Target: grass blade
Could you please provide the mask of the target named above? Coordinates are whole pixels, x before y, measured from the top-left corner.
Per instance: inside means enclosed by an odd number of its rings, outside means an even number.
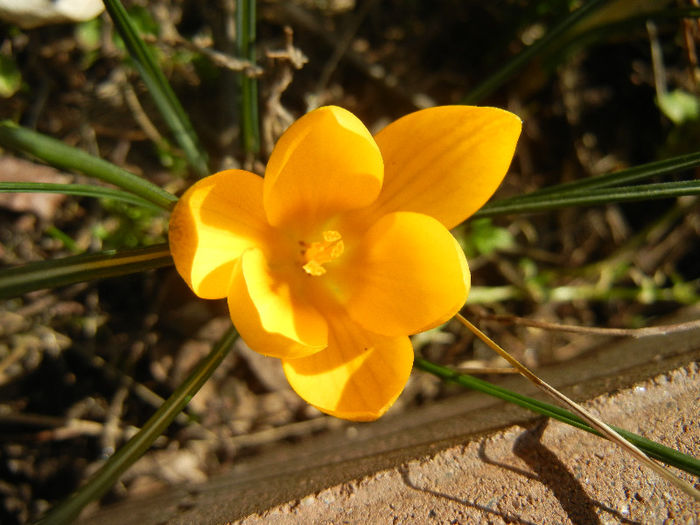
[[[104,0],[105,6],[113,22],[133,60],[157,107],[178,143],[182,148],[190,164],[199,176],[205,176],[209,174],[205,152],[201,147],[199,141],[188,117],[159,66],[128,16],[127,12],[119,0]]]
[[[260,138],[258,108],[258,99],[257,78],[247,75],[245,71],[239,74],[241,130],[245,153],[252,154],[258,153],[260,146]],[[256,32],[256,0],[238,0],[236,10],[236,36],[238,53],[240,57],[248,60],[251,64],[255,64],[256,56],[255,50]]]
[[[40,261],[0,271],[0,298],[14,297],[31,291],[76,283],[96,279],[124,275],[172,265],[172,260],[167,243],[149,247],[131,250],[110,250],[94,254],[84,254],[53,260]]]
[[[57,193],[69,195],[82,196],[97,198],[104,198],[116,200],[162,212],[161,208],[146,200],[133,194],[117,189],[93,185],[73,184],[35,183],[30,182],[26,183],[22,182],[0,182],[0,193]]]
[[[60,141],[29,129],[17,125],[9,121],[2,121],[0,125],[0,145],[21,153],[28,154],[46,162],[51,165],[61,169],[79,172],[117,186],[165,210],[171,209],[177,198],[149,181],[111,163],[77,148],[69,146]]]
[[[71,523],[86,505],[104,495],[126,470],[149,449],[153,443],[165,430],[216,369],[229,352],[238,335],[232,326],[190,374],[187,378],[151,417],[139,432],[105,462],[101,468],[84,483],[82,487],[68,499],[56,507],[38,522],[45,525],[50,524],[55,525]]]
[[[680,181],[673,182],[631,186],[625,186],[617,188],[602,188],[583,191],[577,190],[570,193],[559,193],[527,196],[498,200],[486,205],[472,217],[476,218],[492,217],[500,215],[528,213],[534,213],[576,206],[589,206],[645,200],[651,200],[692,195],[700,195],[700,181]]]
[[[700,151],[645,164],[606,174],[587,178],[543,188],[527,195],[514,197],[524,199],[553,194],[566,194],[586,189],[602,188],[621,185],[639,181],[656,176],[660,176],[692,169],[700,166]]]
[[[478,85],[465,96],[461,104],[476,104],[494,91],[515,75],[536,56],[544,51],[557,39],[581,20],[590,15],[596,10],[606,4],[608,0],[590,0],[569,15],[535,43],[525,49],[508,62],[505,66]]]
[[[511,391],[470,375],[460,373],[417,356],[415,360],[415,366],[420,369],[443,379],[517,405],[542,415],[555,419],[593,434],[600,435],[597,431],[580,418],[572,413],[557,406],[526,396]],[[700,476],[700,460],[684,454],[643,437],[613,426],[614,430],[653,458],[697,476]]]
[[[670,8],[646,11],[646,6],[642,6],[639,10],[632,14],[599,24],[593,24],[572,36],[570,41],[566,42],[559,54],[569,53],[572,49],[584,47],[604,38],[613,36],[628,35],[636,29],[645,30],[645,23],[651,20],[658,21],[700,17],[700,8],[695,7],[681,8]],[[630,4],[633,10],[635,8]]]

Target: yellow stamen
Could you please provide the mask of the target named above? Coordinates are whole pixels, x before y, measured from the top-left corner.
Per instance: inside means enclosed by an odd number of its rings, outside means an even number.
[[[322,265],[339,257],[344,252],[344,245],[341,234],[337,231],[333,230],[328,230],[323,232],[323,241],[319,241],[313,242],[309,245],[303,244],[306,248],[303,252],[305,263],[302,267],[306,273],[313,276],[319,276],[325,274],[326,270]]]

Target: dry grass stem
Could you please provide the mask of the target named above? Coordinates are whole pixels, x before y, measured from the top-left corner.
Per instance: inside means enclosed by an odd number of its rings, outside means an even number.
[[[536,386],[565,405],[604,436],[611,440],[676,487],[700,502],[700,492],[687,482],[675,476],[666,469],[648,457],[638,448],[629,442],[593,414],[542,380],[460,314],[455,317],[476,336],[507,361]]]
[[[212,43],[210,39],[204,37],[200,38],[195,42],[188,40],[179,35],[172,35],[171,39],[167,41],[162,39],[158,39],[150,35],[143,35],[143,40],[149,43],[162,45],[170,47],[180,46],[196,53],[204,55],[217,66],[234,71],[244,71],[248,76],[257,77],[263,75],[263,68],[247,60],[234,57],[226,53],[217,50],[211,49]]]

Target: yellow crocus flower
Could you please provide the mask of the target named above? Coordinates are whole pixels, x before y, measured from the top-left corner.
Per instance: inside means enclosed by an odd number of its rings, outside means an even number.
[[[506,111],[487,107],[441,106],[414,112],[394,122],[373,137],[359,119],[343,108],[328,106],[312,111],[295,122],[280,138],[269,159],[264,178],[243,170],[226,170],[202,179],[187,190],[175,206],[170,222],[170,247],[177,270],[198,297],[210,299],[228,298],[231,319],[242,337],[256,352],[281,359],[289,384],[305,400],[325,413],[351,420],[365,421],[379,418],[393,404],[407,382],[413,364],[413,350],[408,336],[434,327],[450,319],[464,305],[470,286],[470,275],[464,254],[449,230],[478,210],[497,189],[510,163],[521,128],[521,119]]]

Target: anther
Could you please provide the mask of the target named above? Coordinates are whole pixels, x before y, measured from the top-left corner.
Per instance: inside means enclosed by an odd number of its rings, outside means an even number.
[[[322,265],[339,257],[344,252],[344,246],[341,235],[338,231],[332,230],[323,231],[323,241],[318,241],[308,244],[303,253],[305,263],[302,267],[307,274],[314,276],[319,276],[326,273],[326,268]]]

